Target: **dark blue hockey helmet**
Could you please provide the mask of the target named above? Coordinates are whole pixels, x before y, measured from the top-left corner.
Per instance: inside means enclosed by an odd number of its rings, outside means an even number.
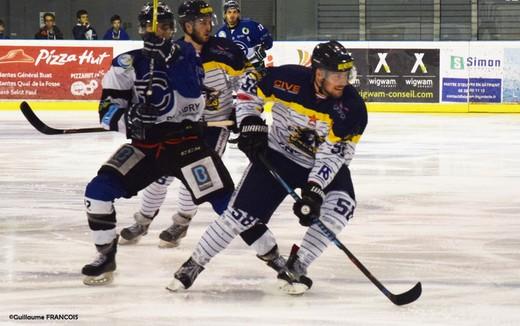
[[[313,69],[322,68],[331,71],[335,71],[339,72],[348,71],[352,69],[354,65],[354,60],[348,52],[346,48],[338,42],[333,40],[327,42],[321,43],[315,46],[312,55],[311,64]]]

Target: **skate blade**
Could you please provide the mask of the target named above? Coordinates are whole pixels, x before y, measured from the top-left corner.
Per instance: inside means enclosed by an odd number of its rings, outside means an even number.
[[[279,279],[278,282],[278,289],[282,292],[291,295],[303,295],[309,288],[305,285],[301,283],[290,283],[284,280]]]
[[[180,281],[175,278],[174,278],[166,288],[168,291],[173,292],[179,292],[185,290],[184,286]]]
[[[113,272],[107,272],[97,276],[87,276],[83,279],[83,283],[88,286],[102,286],[110,284],[113,282]]]
[[[136,238],[131,240],[127,240],[121,237],[119,241],[119,245],[133,245],[138,243],[141,237]]]
[[[173,248],[178,247],[180,243],[179,241],[173,242],[171,242],[165,241],[161,239],[158,246],[160,248]]]

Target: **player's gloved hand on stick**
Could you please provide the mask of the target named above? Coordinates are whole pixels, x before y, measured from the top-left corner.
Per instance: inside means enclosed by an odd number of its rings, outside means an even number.
[[[157,108],[156,108],[151,105],[143,103],[136,103],[129,108],[127,112],[127,119],[129,127],[131,138],[139,140],[144,140],[146,137],[146,131],[152,127],[156,122],[159,113]]]
[[[240,128],[240,134],[238,138],[238,148],[245,153],[249,160],[253,162],[257,159],[259,155],[265,152],[268,146],[268,127],[262,119],[258,116],[248,116],[241,121]]]
[[[310,181],[307,185],[302,188],[302,200],[294,203],[293,207],[293,211],[295,215],[299,218],[299,223],[303,226],[309,226],[313,224],[315,220],[319,219],[321,206],[323,202],[325,195],[324,190],[317,184]]]
[[[146,33],[143,38],[144,42],[143,52],[145,56],[146,56],[164,64],[172,64],[177,60],[180,55],[180,46],[172,41],[171,39],[167,39],[159,37],[153,33]]]

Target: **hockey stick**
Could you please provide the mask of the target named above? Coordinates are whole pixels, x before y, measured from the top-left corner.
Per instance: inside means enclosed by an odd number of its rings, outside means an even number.
[[[37,130],[44,134],[48,135],[69,134],[85,133],[98,132],[104,132],[111,131],[105,129],[101,127],[81,128],[69,129],[60,129],[51,127],[46,124],[41,120],[38,117],[27,102],[23,101],[20,105],[20,108],[23,114],[31,125]],[[222,121],[215,121],[205,122],[205,126],[210,127],[225,127],[234,125],[234,121],[230,120],[224,120]]]
[[[355,266],[359,268],[368,279],[395,305],[405,305],[415,301],[419,298],[422,292],[422,286],[419,281],[412,289],[400,294],[393,294],[376,278],[368,270],[336,237],[318,218],[315,222],[329,239],[348,256]],[[297,194],[295,192],[276,171],[270,162],[262,155],[259,156],[260,161],[264,164],[273,177],[282,185],[290,196],[297,202],[302,201],[301,197]],[[302,210],[306,208],[309,209],[309,207],[303,205]]]

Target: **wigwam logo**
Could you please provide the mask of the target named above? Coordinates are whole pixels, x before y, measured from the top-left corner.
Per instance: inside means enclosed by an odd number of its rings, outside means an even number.
[[[382,67],[386,73],[390,73],[391,71],[389,66],[386,61],[386,56],[387,58],[388,53],[378,53],[379,59],[379,61],[374,71],[375,73],[379,73]]]

